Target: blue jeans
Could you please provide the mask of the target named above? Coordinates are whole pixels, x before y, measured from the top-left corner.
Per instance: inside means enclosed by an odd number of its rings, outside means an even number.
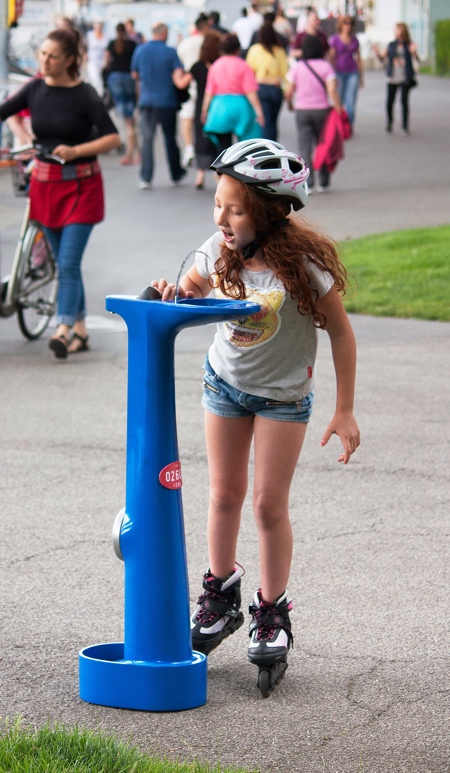
[[[277,125],[278,116],[283,102],[283,93],[281,88],[275,85],[265,84],[259,84],[258,91],[258,95],[260,100],[265,122],[262,132],[262,136],[266,139],[277,141],[278,130]]]
[[[58,326],[62,324],[72,326],[77,321],[84,319],[86,315],[85,297],[81,271],[81,262],[86,245],[93,228],[92,224],[72,224],[60,229],[45,228],[44,231],[53,251],[58,268],[58,278],[59,284],[56,322]]]
[[[143,181],[149,182],[153,179],[154,165],[153,143],[158,124],[160,124],[164,135],[166,154],[172,180],[177,181],[186,173],[180,164],[180,152],[176,141],[177,113],[177,108],[149,107],[141,107],[141,121],[140,126],[142,139],[141,158],[142,156],[141,177]]]
[[[341,73],[336,73],[338,92],[340,101],[347,113],[351,124],[353,126],[355,118],[356,102],[359,86],[359,72]]]

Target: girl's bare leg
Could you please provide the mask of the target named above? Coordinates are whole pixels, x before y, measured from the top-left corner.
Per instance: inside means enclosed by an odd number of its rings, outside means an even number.
[[[137,153],[137,137],[136,130],[135,121],[133,117],[129,118],[125,118],[124,120],[126,131],[127,138],[126,147],[126,153],[121,162],[123,164],[127,164],[132,163],[134,154]]]
[[[285,590],[288,582],[292,558],[293,540],[288,508],[290,487],[305,436],[307,425],[302,423],[277,421],[256,416],[254,424],[255,474],[253,501],[254,514],[259,536],[260,573],[262,598],[272,604]]]
[[[203,187],[205,178],[205,170],[201,169],[197,169],[196,179],[195,180],[195,184],[196,188],[198,188]]]
[[[241,511],[248,487],[248,462],[253,433],[253,417],[231,419],[220,417],[205,410],[205,429],[210,481],[210,497],[208,519],[208,542],[210,569],[215,576],[224,579],[233,571],[235,564],[237,539],[240,525]]]

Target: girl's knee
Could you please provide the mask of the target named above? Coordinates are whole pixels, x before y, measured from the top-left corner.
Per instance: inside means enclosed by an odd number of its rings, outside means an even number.
[[[237,491],[233,490],[229,488],[212,490],[210,494],[210,505],[216,512],[225,514],[234,512],[241,509],[245,498],[245,493],[243,494]]]
[[[253,503],[254,518],[258,529],[265,530],[272,530],[289,519],[288,509],[286,504],[279,499],[272,496],[255,497]]]

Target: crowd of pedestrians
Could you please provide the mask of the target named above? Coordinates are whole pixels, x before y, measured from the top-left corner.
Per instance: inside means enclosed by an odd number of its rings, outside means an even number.
[[[358,93],[365,83],[355,18],[345,14],[334,20],[334,33],[325,35],[318,13],[311,7],[305,9],[294,24],[284,13],[282,3],[274,3],[274,11],[262,13],[258,2],[244,5],[238,19],[227,29],[222,25],[219,12],[200,13],[188,34],[174,47],[168,46],[169,26],[162,20],[153,25],[147,42],[141,31],[136,30],[131,18],[117,25],[113,40],[105,34],[104,24],[97,19],[83,37],[82,74],[96,90],[118,123],[123,142],[121,164],[139,166],[138,186],[143,190],[152,187],[154,168],[153,144],[158,125],[162,129],[171,185],[180,183],[190,166],[196,166],[195,189],[203,189],[207,169],[218,153],[235,141],[257,137],[278,141],[278,118],[284,102],[293,113],[298,136],[297,149],[311,168],[316,147],[323,139],[330,107],[345,118],[354,133]],[[401,96],[402,134],[409,135],[409,94],[415,85],[414,66],[418,59],[417,48],[411,40],[406,25],[398,23],[395,28],[395,38],[384,51],[374,45],[374,55],[386,65],[386,131],[393,132],[395,99],[399,91]],[[27,117],[10,118],[10,126],[21,140],[26,139]],[[322,181],[317,190],[326,190],[330,181],[329,170],[318,170]],[[57,26],[71,28],[71,21],[63,17]]]
[[[152,188],[155,167],[154,142],[158,126],[162,129],[170,185],[180,185],[190,165],[196,164],[195,189],[203,189],[207,170],[232,143],[260,138],[271,142],[278,141],[278,117],[284,101],[295,116],[298,139],[297,151],[309,170],[309,192],[327,190],[334,167],[341,156],[335,153],[337,138],[348,138],[355,124],[357,93],[363,82],[363,70],[353,19],[347,15],[338,18],[334,35],[325,36],[317,13],[311,8],[294,29],[278,3],[276,11],[261,14],[256,2],[242,9],[242,14],[229,31],[222,26],[219,12],[198,15],[192,30],[175,48],[168,45],[169,27],[163,20],[153,24],[148,42],[130,19],[116,25],[114,39],[106,37],[103,24],[97,21],[83,37],[69,19],[61,19],[55,31],[48,34],[39,54],[39,72],[23,88],[0,106],[0,120],[8,120],[21,141],[35,137],[40,144],[66,162],[63,171],[42,156],[33,170],[31,186],[32,215],[44,225],[58,263],[59,283],[57,330],[49,345],[58,359],[89,348],[81,262],[92,227],[103,218],[103,187],[96,154],[118,149],[122,166],[136,164],[138,189],[145,190]],[[419,55],[404,23],[395,26],[395,38],[383,52],[375,46],[375,55],[386,64],[387,96],[387,132],[393,131],[395,93],[401,92],[403,135],[409,134],[409,91],[416,85],[414,67]],[[114,121],[118,118],[125,133],[122,143]]]
[[[257,2],[242,7],[240,17],[227,29],[222,26],[219,12],[200,14],[188,34],[174,47],[167,45],[169,27],[162,21],[153,25],[148,43],[134,28],[132,19],[117,28],[118,39],[105,44],[101,25],[95,25],[87,37],[88,66],[91,58],[99,61],[101,45],[110,58],[103,62],[103,74],[109,70],[106,82],[117,114],[123,118],[126,134],[124,164],[140,163],[138,186],[144,190],[152,186],[154,169],[153,146],[157,126],[162,128],[171,184],[179,184],[190,165],[196,165],[195,189],[203,189],[205,182],[205,172],[216,155],[235,141],[259,137],[278,141],[278,117],[284,102],[293,113],[298,137],[297,149],[311,169],[310,188],[314,187],[313,161],[315,149],[320,142],[333,142],[333,135],[324,138],[331,108],[344,119],[345,131],[354,132],[358,92],[364,86],[364,73],[354,18],[346,13],[335,20],[333,35],[326,36],[316,11],[311,7],[293,24],[285,15],[281,3],[276,3],[274,11],[262,13]],[[415,83],[413,66],[417,53],[405,24],[397,24],[394,41],[383,53],[374,45],[374,54],[387,65],[386,131],[392,131],[394,102],[397,91],[401,93],[403,135],[409,134],[409,92]],[[319,169],[319,192],[330,187],[330,163]],[[125,38],[130,51],[121,54],[119,73],[113,70]],[[98,82],[98,74],[92,76],[93,86]],[[137,148],[138,133],[140,137],[140,153]],[[90,78],[93,65],[87,70]]]

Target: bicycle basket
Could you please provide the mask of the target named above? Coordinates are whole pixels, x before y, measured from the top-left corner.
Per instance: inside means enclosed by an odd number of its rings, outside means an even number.
[[[25,159],[17,158],[14,159],[15,163],[11,168],[11,176],[13,189],[15,197],[26,197],[28,194],[29,184],[31,175],[30,160],[29,157]]]

